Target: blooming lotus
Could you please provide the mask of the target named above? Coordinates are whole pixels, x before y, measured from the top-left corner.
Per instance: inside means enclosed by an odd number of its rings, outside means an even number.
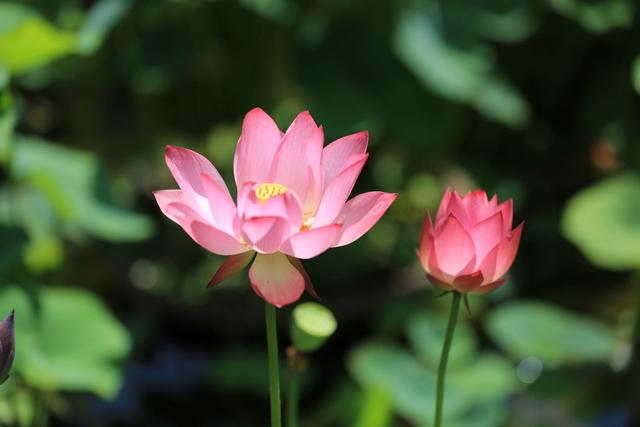
[[[432,283],[448,291],[455,290],[463,293],[470,292],[483,293],[497,288],[506,281],[505,275],[511,266],[518,250],[523,224],[512,230],[513,206],[511,199],[499,205],[495,195],[490,201],[483,190],[476,190],[463,197],[453,190],[446,190],[438,210],[435,225],[428,213],[421,232],[418,254],[421,263]]]
[[[316,124],[308,112],[300,113],[284,134],[262,109],[255,108],[245,116],[234,158],[234,174],[238,197],[234,202],[223,179],[214,166],[203,156],[186,148],[167,146],[165,160],[180,189],[154,192],[162,213],[182,227],[195,242],[212,253],[229,256],[210,282],[213,286],[254,261],[249,271],[250,282],[255,292],[271,304],[280,307],[298,300],[305,288],[312,290],[310,282],[299,260],[315,257],[330,248],[346,245],[362,237],[381,217],[398,195],[382,192],[368,192],[347,200],[367,159],[368,132],[361,132],[343,137],[324,147],[323,129]]]

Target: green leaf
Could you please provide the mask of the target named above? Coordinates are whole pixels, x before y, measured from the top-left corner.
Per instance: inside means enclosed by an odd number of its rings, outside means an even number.
[[[579,23],[586,29],[595,33],[602,33],[617,28],[628,28],[632,26],[635,7],[632,0],[599,0],[595,1],[581,0],[548,0],[552,7],[559,13]]]
[[[610,357],[613,350],[614,338],[612,330],[605,325],[588,317],[572,313],[550,305],[534,301],[521,301],[504,305],[491,313],[486,322],[486,327],[492,338],[514,358],[521,359],[531,356],[538,357],[546,367],[553,368],[560,365],[593,362],[606,362]]]
[[[436,369],[439,363],[441,353],[448,321],[447,316],[439,316],[433,313],[415,315],[410,319],[407,328],[407,337],[415,350],[428,366]],[[476,341],[473,332],[466,321],[462,318],[460,318],[457,325],[450,353],[449,366],[452,369],[464,365],[476,355]]]
[[[429,13],[408,12],[400,15],[393,41],[394,50],[399,57],[427,88],[450,99],[471,104],[481,113],[488,117],[513,127],[519,127],[525,123],[529,115],[528,104],[515,88],[499,76],[495,68],[495,60],[489,46],[479,41],[472,46],[463,48],[448,42],[443,35],[443,29],[436,23],[436,19]]]
[[[100,0],[94,4],[88,13],[84,24],[78,33],[77,37],[77,49],[79,53],[86,54],[92,53],[98,49],[102,43],[106,35],[122,18],[129,10],[132,5],[132,0]]]
[[[35,307],[23,290],[13,285],[0,289],[0,312],[16,307],[16,333],[19,348],[16,354],[15,369],[30,386],[46,391],[62,390],[75,391],[92,391],[105,398],[115,397],[123,378],[119,363],[129,354],[131,344],[128,333],[107,309],[100,300],[88,292],[74,288],[40,288],[34,296]]]
[[[436,370],[424,367],[408,352],[398,347],[382,344],[366,344],[356,349],[349,357],[349,368],[352,375],[363,388],[377,390],[387,393],[396,412],[420,425],[430,425],[434,415],[433,403],[435,398]],[[471,411],[477,411],[479,406],[494,406],[500,409],[500,402],[517,389],[517,384],[514,365],[497,355],[488,353],[476,356],[470,363],[448,374],[446,389],[445,419],[449,425],[483,426],[483,418],[477,418],[470,422],[465,416]],[[486,415],[497,417],[495,411]],[[505,416],[505,411],[498,411],[501,417]]]
[[[76,41],[75,33],[57,28],[27,7],[13,3],[0,3],[0,56],[0,60],[11,74],[19,74],[45,65],[50,62],[75,51]]]
[[[640,267],[640,176],[634,173],[625,173],[602,181],[582,190],[571,198],[564,209],[562,220],[562,230],[566,238],[576,245],[591,262],[599,267],[617,270],[634,269]]]
[[[59,218],[64,222],[77,225],[94,236],[111,241],[136,241],[148,238],[153,232],[152,223],[147,217],[117,208],[98,200],[95,194],[95,187],[99,165],[95,157],[90,153],[64,147],[37,138],[20,137],[16,144],[13,171],[17,178],[29,183],[44,194]]]

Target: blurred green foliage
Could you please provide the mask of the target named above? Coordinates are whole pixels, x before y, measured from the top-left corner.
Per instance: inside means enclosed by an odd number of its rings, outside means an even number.
[[[444,329],[446,298],[436,300],[415,260],[416,237],[426,210],[435,210],[444,186],[464,191],[479,186],[514,201],[516,222],[526,220],[523,243],[508,284],[496,292],[471,302],[473,317],[462,320],[452,350],[446,405],[448,426],[625,425],[633,415],[630,368],[638,364],[632,336],[637,321],[640,211],[640,122],[638,116],[640,81],[638,7],[634,0],[418,0],[414,1],[170,0],[24,0],[0,4],[0,313],[17,308],[18,350],[14,375],[0,390],[0,424],[25,427],[50,425],[121,426],[194,425],[257,426],[266,419],[266,378],[261,308],[242,274],[210,292],[203,288],[222,259],[202,252],[175,225],[159,215],[150,192],[175,186],[161,160],[164,144],[188,146],[205,154],[232,185],[232,160],[243,114],[256,105],[265,108],[284,129],[300,110],[309,109],[330,140],[367,128],[370,133],[370,158],[355,191],[379,189],[401,193],[388,215],[362,240],[305,263],[326,306],[334,312],[340,328],[314,356],[302,385],[302,425],[309,427],[429,427],[432,418],[435,374]],[[280,311],[281,337],[285,337],[291,309]]]

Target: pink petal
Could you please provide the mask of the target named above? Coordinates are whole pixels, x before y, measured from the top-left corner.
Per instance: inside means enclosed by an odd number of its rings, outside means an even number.
[[[335,224],[312,229],[307,231],[302,231],[290,237],[282,244],[281,251],[293,257],[304,259],[315,257],[326,250],[333,245],[339,234],[341,229],[340,225]]]
[[[165,160],[169,169],[177,183],[182,190],[186,201],[195,209],[205,217],[209,217],[209,208],[201,178],[202,173],[209,175],[213,181],[217,183],[220,187],[228,191],[224,180],[215,168],[205,157],[194,151],[185,148],[172,146],[167,146],[165,152]]]
[[[245,115],[242,127],[242,133],[236,149],[234,161],[234,172],[238,188],[248,181],[259,182],[268,182],[269,173],[273,159],[281,143],[281,134],[275,122],[261,108],[255,108]]]
[[[166,190],[154,193],[157,201],[161,209],[166,216],[181,226],[186,233],[197,243],[206,249],[214,253],[222,255],[231,255],[243,252],[247,250],[245,246],[239,242],[236,238],[212,226],[207,224],[205,219],[189,205],[181,201],[184,196],[180,190]]]
[[[193,221],[190,225],[191,233],[192,237],[200,246],[213,253],[220,255],[233,255],[248,251],[248,248],[234,237],[210,225],[203,222]]]
[[[206,249],[214,253],[222,255],[231,255],[243,252],[247,250],[245,246],[232,236],[205,223],[204,219],[188,205],[182,202],[183,195],[180,190],[167,190],[154,193],[157,201],[161,209],[166,216],[181,226],[194,241]]]
[[[482,273],[479,271],[473,273],[465,275],[458,276],[454,279],[453,283],[453,287],[458,291],[464,293],[473,291],[481,285],[484,279]]]
[[[298,300],[302,294],[305,288],[305,282],[304,278],[300,273],[289,261],[285,254],[279,253],[272,254],[258,254],[255,259],[249,271],[249,276],[252,287],[257,294],[271,304],[279,308]]]
[[[342,171],[325,189],[323,194],[317,211],[314,216],[313,222],[314,226],[323,226],[333,223],[338,215],[343,209],[347,200],[364,165],[368,157],[368,154],[362,154],[349,166]]]
[[[483,285],[474,289],[473,292],[479,294],[484,294],[497,288],[504,284],[508,279],[508,277],[505,277],[505,278],[498,280],[494,282]]]
[[[503,220],[502,213],[499,212],[474,226],[470,231],[470,234],[474,242],[476,250],[476,262],[481,263],[489,252],[499,244],[503,236]]]
[[[426,276],[430,283],[443,289],[446,291],[450,291],[455,289],[450,285],[450,284],[431,274],[427,273]]]
[[[511,232],[511,228],[513,223],[513,203],[512,199],[508,199],[508,200],[499,205],[497,208],[502,213],[504,221],[503,226],[503,235],[507,235]]]
[[[450,212],[450,208],[449,208],[454,191],[448,187],[444,193],[437,212],[436,217],[435,225],[435,229],[440,229],[441,225],[445,223],[447,218],[449,217]]]
[[[447,209],[447,217],[443,217],[436,225],[436,234],[440,232],[440,230],[446,223],[448,216],[454,215],[456,218],[463,227],[467,229],[470,229],[476,224],[468,210],[468,201],[461,197],[457,192],[452,191]]]
[[[229,256],[219,268],[209,282],[207,286],[209,288],[214,286],[225,280],[229,277],[235,274],[246,267],[253,259],[255,255],[255,251],[248,251],[240,254]]]
[[[431,249],[433,242],[433,227],[430,213],[427,211],[420,234],[419,241],[418,253],[418,257],[423,267],[426,271],[429,271],[429,261],[431,253]]]
[[[360,155],[366,152],[368,141],[368,131],[364,131],[345,136],[329,144],[323,149],[322,164],[325,185],[327,185],[346,167],[350,165],[354,156]]]
[[[167,208],[173,203],[181,203],[187,205],[187,203],[181,190],[161,190],[153,193],[156,200],[163,214],[173,221],[179,224],[179,218],[174,217],[174,211]],[[202,218],[197,214],[198,219]]]
[[[497,257],[497,261],[495,277],[500,277],[508,271],[513,263],[518,250],[522,231],[524,225],[524,221],[508,236],[500,243]]]
[[[252,248],[260,253],[270,253],[277,252],[282,244],[291,234],[290,224],[284,219],[277,217],[258,217],[241,221],[241,230],[243,238]]]
[[[334,247],[343,246],[353,242],[361,237],[375,225],[384,214],[397,197],[397,194],[381,192],[369,192],[358,195],[347,202],[338,218],[337,222],[343,225],[341,234],[337,242],[333,245]]]
[[[237,217],[236,207],[227,189],[222,187],[207,174],[202,174],[201,178],[213,220],[213,225],[231,235],[235,236],[239,233],[235,226]]]
[[[321,175],[321,161],[324,136],[322,128],[317,126],[310,114],[306,111],[298,115],[287,131],[274,158],[270,159],[272,163],[269,181],[284,185],[295,192],[300,199],[305,210],[313,209],[320,195]],[[309,190],[309,182],[314,184],[313,189]]]
[[[289,261],[300,273],[304,277],[305,283],[305,290],[316,300],[320,301],[320,297],[316,291],[310,277],[306,271],[301,261],[294,257],[288,256]]]
[[[487,283],[497,279],[496,275],[496,271],[498,255],[500,245],[496,245],[485,257],[480,263],[479,269],[482,273],[484,278]]]
[[[434,243],[435,255],[438,268],[444,272],[453,275],[466,274],[471,273],[475,263],[475,249],[473,241],[469,234],[454,215],[450,215],[443,225],[441,230],[436,234]]]

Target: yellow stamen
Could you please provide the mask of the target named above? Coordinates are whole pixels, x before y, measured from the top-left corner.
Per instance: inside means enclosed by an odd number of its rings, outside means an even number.
[[[286,186],[276,183],[263,183],[254,189],[257,198],[259,199],[260,203],[264,203],[272,197],[283,194],[285,194],[288,190]]]

